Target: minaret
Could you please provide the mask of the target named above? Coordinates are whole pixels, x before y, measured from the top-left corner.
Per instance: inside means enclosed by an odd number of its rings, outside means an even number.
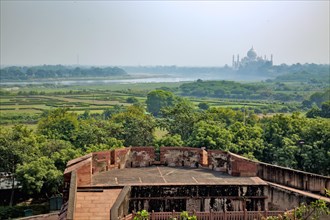
[[[234,70],[235,66],[235,56],[233,54],[232,61],[232,67]]]
[[[236,66],[237,64],[237,69],[238,69],[240,65],[239,54],[237,56],[237,61]]]
[[[271,54],[271,65],[273,65],[273,54]]]

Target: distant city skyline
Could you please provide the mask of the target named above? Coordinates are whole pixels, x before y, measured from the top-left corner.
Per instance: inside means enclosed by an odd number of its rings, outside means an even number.
[[[217,66],[232,65],[232,56],[238,54],[242,57],[246,56],[247,51],[253,46],[259,56],[274,54],[274,65],[283,64],[306,63],[329,64],[330,60],[329,29],[329,1],[184,1],[5,1],[1,0],[1,12],[0,65],[41,65],[46,64],[53,65],[60,64],[65,65],[138,66],[172,65],[183,66]]]

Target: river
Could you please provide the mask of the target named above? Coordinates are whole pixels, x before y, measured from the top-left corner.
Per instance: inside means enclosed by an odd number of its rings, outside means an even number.
[[[37,85],[46,84],[67,85],[71,85],[102,84],[120,84],[141,83],[147,83],[178,82],[188,82],[195,81],[200,78],[204,80],[209,80],[216,79],[213,77],[151,77],[149,78],[142,78],[120,79],[78,79],[72,80],[74,79],[64,80],[50,80],[30,81],[26,81],[4,82],[0,82],[0,85]]]

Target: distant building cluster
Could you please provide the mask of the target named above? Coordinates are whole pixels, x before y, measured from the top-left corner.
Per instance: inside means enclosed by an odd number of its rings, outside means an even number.
[[[237,59],[235,61],[235,55],[233,55],[232,66],[233,69],[235,70],[239,70],[248,68],[249,69],[254,68],[252,69],[257,69],[261,67],[268,67],[273,65],[273,55],[271,55],[270,60],[268,60],[265,54],[264,57],[260,56],[258,57],[256,52],[252,45],[252,48],[247,52],[247,56],[241,59],[240,59],[239,55],[237,55]]]

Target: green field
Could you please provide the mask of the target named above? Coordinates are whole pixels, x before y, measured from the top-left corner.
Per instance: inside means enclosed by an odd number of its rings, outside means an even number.
[[[28,124],[32,124],[36,123],[41,114],[45,111],[57,108],[69,108],[73,113],[82,114],[87,111],[92,114],[101,114],[104,110],[112,108],[115,106],[128,106],[133,104],[127,102],[127,98],[132,97],[136,98],[140,104],[145,105],[148,92],[157,89],[164,89],[172,91],[177,95],[181,95],[179,87],[184,82],[176,82],[172,83],[141,83],[86,85],[73,85],[73,86],[49,84],[16,86],[2,86],[0,98],[0,123],[4,125],[20,123]],[[244,111],[253,111],[260,115],[270,114],[278,112],[284,113],[291,112],[299,109],[300,102],[286,102],[269,100],[266,96],[264,100],[257,100],[209,97],[186,97],[198,108],[199,103],[203,102],[207,103],[210,107],[227,107]],[[304,89],[303,84],[299,83],[289,82],[290,83],[281,85],[281,92],[289,95],[300,94],[307,97],[315,90],[307,86],[308,90]],[[272,83],[268,85],[270,90],[277,94],[277,84]],[[286,91],[286,89],[288,85],[291,91]],[[257,81],[254,85],[260,85]]]

